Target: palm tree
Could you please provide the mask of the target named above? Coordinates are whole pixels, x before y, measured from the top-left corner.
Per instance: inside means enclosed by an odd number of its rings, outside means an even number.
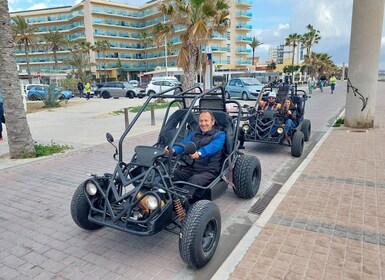
[[[80,51],[85,54],[86,54],[88,62],[88,66],[90,69],[91,72],[91,53],[92,47],[93,47],[91,43],[87,41],[81,41],[80,44]]]
[[[294,65],[295,50],[301,40],[301,35],[300,35],[296,33],[291,33],[293,34],[289,34],[287,38],[285,38],[285,45],[292,45],[293,47],[293,49],[292,54],[293,52],[292,59],[292,65]]]
[[[20,83],[18,77],[16,60],[13,43],[13,33],[11,27],[7,0],[3,1],[0,1],[0,21],[1,25],[0,32],[0,50],[0,67],[1,71],[0,80],[0,86],[3,94],[4,110],[5,115],[10,155],[11,160],[12,159],[23,157],[35,157],[35,152],[34,143],[32,138],[22,100],[22,95],[20,92]]]
[[[33,48],[36,44],[33,38],[34,33],[38,31],[37,27],[32,25],[28,24],[24,18],[20,16],[16,16],[13,20],[15,24],[12,27],[14,39],[15,42],[18,46],[20,50],[23,46],[24,48],[26,59],[28,77],[29,83],[32,83],[32,79],[29,62],[29,52],[30,48]]]
[[[86,79],[86,75],[83,70],[84,69],[86,69],[89,65],[89,64],[88,60],[84,57],[82,53],[74,52],[72,52],[70,58],[63,61],[63,63],[64,63],[71,66],[76,69],[77,69],[77,78],[83,81],[87,80]]]
[[[146,65],[145,72],[149,71],[148,70],[147,50],[147,49],[149,45],[152,41],[152,38],[148,35],[150,34],[144,31],[145,32],[140,32],[139,37],[140,41],[139,41],[142,46],[144,47],[145,55],[145,61]]]
[[[105,53],[110,47],[110,46],[107,40],[103,40],[99,41],[96,41],[93,47],[92,48],[97,54],[97,58],[100,59],[99,55],[100,55],[101,52],[103,55],[104,60],[105,58]],[[99,71],[99,80],[101,83],[101,72],[100,63],[98,63]],[[105,80],[107,76],[107,71],[105,66]]]
[[[267,70],[272,72],[273,71],[276,69],[276,62],[275,61],[271,61],[267,66]]]
[[[255,51],[255,49],[259,46],[263,44],[263,43],[259,41],[256,37],[253,37],[252,41],[249,45],[252,49],[252,65],[254,65]]]
[[[58,62],[57,61],[57,52],[62,46],[67,44],[63,34],[58,31],[49,31],[49,33],[43,35],[43,39],[47,42],[46,43],[47,48],[51,49],[53,53],[54,57],[55,64],[54,67],[56,70]]]
[[[229,13],[229,6],[226,0],[192,0],[188,1],[182,0],[176,0],[171,3],[166,3],[162,0],[159,8],[162,13],[171,20],[159,23],[155,27],[155,41],[162,42],[165,37],[171,37],[175,32],[175,27],[181,26],[185,26],[186,29],[180,33],[181,44],[179,54],[177,60],[178,65],[184,69],[183,88],[190,88],[194,85],[198,72],[201,53],[201,46],[209,44],[214,32],[221,34],[226,33],[230,24]]]
[[[314,44],[318,44],[318,43],[321,38],[319,34],[320,34],[320,31],[315,29],[314,28],[311,24],[307,25],[308,32],[303,35],[301,41],[303,45],[304,45],[306,49],[306,53],[310,56],[311,56],[311,49],[313,45]]]

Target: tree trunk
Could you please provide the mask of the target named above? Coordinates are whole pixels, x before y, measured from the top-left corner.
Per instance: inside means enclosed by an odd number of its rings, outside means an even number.
[[[32,82],[32,78],[30,69],[29,60],[29,47],[27,42],[25,42],[25,50],[26,60],[27,70],[28,78],[30,85]]]
[[[254,66],[255,50],[256,49],[251,50],[253,51],[252,58],[252,65]]]
[[[3,91],[4,111],[5,116],[10,156],[12,159],[29,156],[33,157],[35,153],[34,145],[26,117],[22,100],[22,96],[20,90],[20,83],[18,78],[11,26],[8,7],[8,0],[4,1],[0,1],[0,38],[3,38],[0,41],[0,69],[2,69],[0,76],[0,85]]]

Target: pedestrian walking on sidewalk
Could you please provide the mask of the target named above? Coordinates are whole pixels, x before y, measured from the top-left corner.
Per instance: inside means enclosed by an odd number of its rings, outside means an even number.
[[[326,83],[327,78],[326,77],[325,75],[322,75],[319,80],[321,93],[323,92],[323,89]]]
[[[337,79],[336,78],[334,74],[331,75],[333,76],[331,76],[329,81],[331,86],[331,94],[333,94],[335,89]]]
[[[88,81],[85,85],[86,97],[88,101],[90,99],[91,87],[91,86],[89,82]]]
[[[84,86],[82,82],[80,80],[77,85],[77,88],[79,92],[79,97],[82,98],[84,93]]]
[[[309,95],[313,93],[314,82],[314,78],[311,76],[310,75],[307,81],[308,87],[308,89]]]
[[[2,123],[5,123],[5,119],[3,109],[3,102],[2,91],[0,87],[0,141],[3,141],[2,131],[3,131],[2,127]]]

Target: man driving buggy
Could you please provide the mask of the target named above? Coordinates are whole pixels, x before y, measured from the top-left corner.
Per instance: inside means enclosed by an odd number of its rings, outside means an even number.
[[[194,160],[193,164],[182,169],[174,171],[174,181],[184,181],[201,186],[206,186],[219,175],[222,165],[223,150],[225,142],[225,133],[214,128],[215,120],[213,113],[210,111],[201,111],[198,118],[199,122],[199,130],[190,133],[188,137],[183,140],[181,144],[185,145],[189,142],[192,142],[196,145],[197,149],[195,153],[188,155]],[[183,152],[183,148],[179,146],[172,146],[172,154],[177,155]],[[197,188],[185,184],[184,188],[189,191],[188,196],[192,196]],[[167,156],[169,152],[169,148],[167,145],[165,148]]]

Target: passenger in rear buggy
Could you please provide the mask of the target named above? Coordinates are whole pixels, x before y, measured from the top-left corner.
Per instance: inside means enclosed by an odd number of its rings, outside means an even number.
[[[292,128],[296,128],[298,124],[297,125],[296,116],[296,108],[291,99],[289,98],[285,101],[284,110],[284,117],[285,125],[284,129],[285,137],[288,138],[288,133],[291,127]]]
[[[215,119],[211,111],[201,111],[199,114],[199,128],[196,132],[191,132],[188,137],[183,140],[181,144],[186,145],[187,143],[192,141],[197,147],[197,151],[193,154],[189,155],[191,159],[195,160],[193,165],[184,167],[183,169],[174,171],[174,181],[184,181],[201,186],[205,186],[212,182],[220,173],[222,166],[223,151],[226,137],[224,132],[216,129],[213,127],[215,123]],[[185,184],[184,188],[189,191],[188,196],[192,197],[197,188]],[[174,156],[183,152],[183,148],[174,145],[171,150]],[[171,151],[167,145],[165,148],[167,154]]]
[[[260,100],[258,103],[259,106],[261,110],[277,110],[281,108],[281,104],[277,102],[276,97],[276,93],[274,92],[269,92],[268,94],[267,101]]]

